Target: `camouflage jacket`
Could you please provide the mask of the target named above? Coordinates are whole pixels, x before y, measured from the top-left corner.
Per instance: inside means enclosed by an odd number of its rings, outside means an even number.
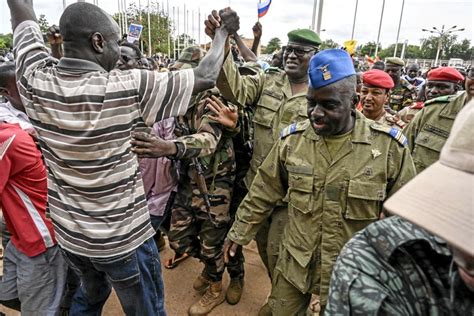
[[[331,159],[325,140],[315,133],[308,120],[290,126],[282,132],[282,137],[273,148],[259,169],[247,195],[238,209],[235,221],[228,235],[229,239],[239,244],[246,244],[253,238],[263,222],[271,213],[275,205],[282,201],[288,201],[288,221],[283,234],[279,257],[276,267],[288,281],[303,293],[311,293],[320,294],[322,306],[325,303],[333,264],[343,246],[354,234],[379,218],[384,200],[411,179],[416,174],[408,148],[399,142],[404,143],[404,137],[398,129],[385,126],[367,119],[357,111],[355,125],[350,138],[342,146],[335,156]]]
[[[266,157],[274,144],[278,139],[280,130],[292,123],[301,121],[307,119],[307,103],[304,92],[293,96],[291,89],[291,85],[285,72],[278,70],[271,70],[266,73],[260,72],[256,75],[240,76],[237,67],[232,60],[232,56],[229,54],[225,61],[218,80],[217,85],[224,98],[242,107],[247,106],[255,106],[255,112],[253,117],[254,131],[253,155],[250,163],[250,167],[245,180],[247,187],[249,187],[254,178],[258,168]]]
[[[392,115],[385,111],[384,113],[379,119],[375,120],[377,122],[381,124],[384,124],[388,126],[392,126],[397,128],[401,130],[402,129],[406,126],[406,125],[407,124],[397,117],[393,115]],[[363,110],[362,113],[363,115]]]
[[[426,101],[424,107],[411,121],[404,130],[408,140],[408,145],[410,149],[417,172],[419,173],[438,160],[441,150],[449,135],[456,116],[465,105],[467,94],[464,92],[458,95],[445,96]]]
[[[325,315],[414,315],[474,315],[474,295],[464,284],[459,276],[450,251],[444,241],[420,228],[395,216],[373,224],[355,235],[344,247],[334,267],[331,280],[331,286]]]
[[[172,158],[182,160],[181,173],[186,174],[192,178],[194,169],[189,168],[191,158],[198,157],[204,169],[206,179],[213,179],[217,174],[222,175],[235,171],[235,159],[232,141],[232,137],[236,131],[230,131],[208,117],[212,112],[208,110],[204,101],[211,93],[216,94],[216,91],[207,91],[192,97],[191,102],[195,105],[190,107],[184,116],[177,117],[175,123],[175,134],[177,138],[175,142],[178,150],[177,154]]]
[[[407,106],[411,105],[417,96],[416,89],[412,86],[404,79],[401,78],[399,84],[393,88],[390,94],[389,103],[388,105],[391,110],[395,112],[391,114],[394,114],[402,109]]]

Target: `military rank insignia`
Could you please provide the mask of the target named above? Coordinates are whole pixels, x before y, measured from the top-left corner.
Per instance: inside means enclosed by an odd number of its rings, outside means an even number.
[[[323,78],[325,81],[330,80],[332,77],[331,73],[328,69],[329,64],[325,65],[321,67],[318,68],[322,71]]]

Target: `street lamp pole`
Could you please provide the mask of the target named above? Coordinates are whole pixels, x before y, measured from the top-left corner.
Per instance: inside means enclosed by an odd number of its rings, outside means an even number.
[[[383,0],[382,10],[381,13],[379,26],[377,40],[376,44],[375,57],[377,57],[378,56],[379,42],[380,37],[381,29],[383,18],[385,4],[385,0]]]
[[[394,56],[392,57],[396,57],[399,40],[399,37],[401,26],[403,15],[405,0],[403,0],[402,5],[400,16],[398,28],[396,42],[394,52]]]
[[[351,36],[351,40],[353,40],[354,36],[355,27],[356,23],[357,12],[358,8],[358,4],[359,0],[356,0],[355,10],[354,15],[352,31]]]
[[[437,29],[436,27],[432,27],[432,30],[424,29],[421,30],[424,32],[428,32],[434,34],[439,34],[437,51],[434,65],[437,66],[440,58],[440,53],[442,49],[442,44],[444,37],[452,33],[456,32],[460,32],[465,30],[464,28],[458,29],[457,30],[457,25],[455,25],[450,28],[446,30],[444,25],[443,24],[441,30]]]

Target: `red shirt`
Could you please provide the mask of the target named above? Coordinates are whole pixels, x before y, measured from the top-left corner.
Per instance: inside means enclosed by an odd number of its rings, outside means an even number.
[[[3,212],[8,230],[12,233],[11,241],[18,250],[30,257],[37,256],[56,244],[52,221],[46,217],[47,193],[47,181],[46,172],[41,153],[30,135],[15,124],[0,123],[0,206]]]

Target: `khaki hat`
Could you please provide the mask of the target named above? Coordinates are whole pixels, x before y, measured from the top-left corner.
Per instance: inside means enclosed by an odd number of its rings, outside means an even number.
[[[180,69],[186,69],[193,68],[197,67],[200,61],[205,55],[206,52],[203,50],[198,46],[189,46],[182,51],[177,61],[173,64],[173,68]]]
[[[395,65],[404,67],[405,66],[405,62],[401,58],[397,57],[389,57],[385,59],[385,63],[388,64],[393,64]]]
[[[474,138],[473,134],[474,128],[474,100],[465,106],[457,116],[449,136],[441,152],[440,159],[409,182],[385,202],[384,206],[389,212],[400,216],[442,238],[455,247],[474,257]]]

